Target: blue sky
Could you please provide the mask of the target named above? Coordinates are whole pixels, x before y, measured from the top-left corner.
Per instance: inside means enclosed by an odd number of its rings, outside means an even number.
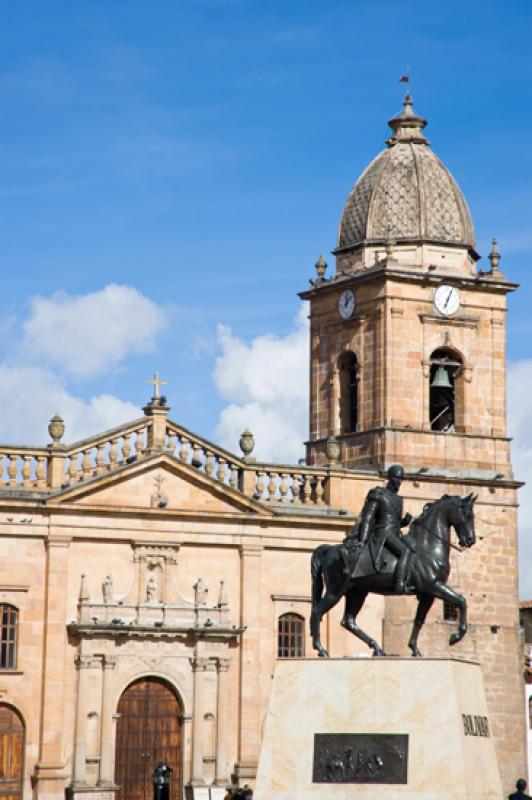
[[[290,335],[298,309],[297,292],[306,287],[316,256],[333,248],[340,211],[353,182],[387,137],[386,120],[401,107],[400,76],[409,64],[416,110],[430,120],[427,132],[434,149],[458,179],[472,210],[480,253],[487,254],[491,235],[497,235],[507,276],[523,286],[510,302],[508,353],[512,361],[531,357],[530,285],[532,162],[530,146],[532,65],[530,50],[532,10],[529,2],[379,2],[219,0],[36,2],[0,2],[0,244],[5,292],[0,326],[2,358],[12,365],[35,363],[54,370],[66,391],[85,401],[103,392],[139,406],[149,397],[146,382],[156,368],[164,374],[173,418],[207,436],[212,435],[225,403],[211,377],[220,345],[215,331],[221,322],[246,343],[264,335]],[[22,332],[32,314],[31,296],[49,298],[60,290],[69,296],[97,293],[110,283],[132,287],[162,309],[165,321],[139,352],[131,351],[87,375],[61,369],[60,360],[44,352],[32,356]],[[91,331],[83,327],[79,357],[93,344]]]

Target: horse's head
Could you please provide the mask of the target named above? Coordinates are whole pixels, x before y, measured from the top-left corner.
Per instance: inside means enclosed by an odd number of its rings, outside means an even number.
[[[464,498],[456,497],[454,502],[450,508],[450,515],[449,520],[456,531],[460,545],[469,548],[475,543],[476,539],[474,524],[474,506],[477,496],[472,493]]]

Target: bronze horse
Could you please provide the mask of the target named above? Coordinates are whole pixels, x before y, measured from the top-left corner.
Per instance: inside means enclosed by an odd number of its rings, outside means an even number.
[[[414,656],[421,656],[417,643],[418,636],[435,598],[452,603],[459,608],[458,629],[450,635],[449,644],[454,645],[462,639],[467,631],[467,606],[465,598],[446,585],[450,570],[449,560],[451,528],[455,529],[460,545],[469,548],[475,543],[474,518],[474,505],[476,498],[472,494],[464,498],[452,495],[443,495],[439,500],[426,504],[422,514],[414,520],[406,537],[414,545],[415,551],[411,558],[407,593],[418,597],[418,607],[408,645]],[[329,656],[320,641],[320,625],[322,617],[345,595],[345,611],[341,624],[369,646],[375,656],[386,655],[375,640],[357,626],[356,618],[369,592],[393,596],[394,577],[396,558],[390,553],[386,555],[386,561],[379,573],[375,570],[367,547],[362,553],[353,578],[344,573],[344,562],[340,553],[340,545],[322,544],[314,551],[311,561],[312,587],[312,610],[310,623],[313,646],[320,656]]]

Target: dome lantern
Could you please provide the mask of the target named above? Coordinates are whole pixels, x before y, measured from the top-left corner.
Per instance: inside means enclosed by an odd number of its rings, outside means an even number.
[[[388,139],[386,143],[391,147],[399,142],[414,142],[422,144],[428,144],[429,142],[423,134],[423,130],[427,124],[427,120],[414,113],[413,108],[413,100],[411,95],[407,92],[403,104],[403,111],[388,121],[389,126],[393,132],[393,136]]]

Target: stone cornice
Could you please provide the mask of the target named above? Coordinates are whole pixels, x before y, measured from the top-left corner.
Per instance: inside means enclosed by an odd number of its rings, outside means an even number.
[[[385,262],[381,262],[377,265],[347,272],[318,284],[312,288],[299,293],[301,299],[308,300],[327,292],[336,292],[350,286],[354,286],[378,280],[398,280],[409,283],[421,284],[427,286],[437,286],[447,281],[455,285],[464,286],[471,290],[490,291],[496,291],[503,293],[515,291],[520,285],[506,280],[501,273],[494,275],[480,272],[473,276],[452,273],[446,274],[440,271],[435,274],[422,269],[416,271],[402,268],[397,264],[389,265]]]
[[[222,641],[234,641],[247,629],[241,626],[217,627],[171,626],[164,626],[157,628],[146,625],[132,625],[92,624],[76,623],[72,622],[66,626],[69,634],[79,639],[100,639],[104,638],[119,639],[146,639],[173,640],[186,638],[192,641],[211,639]]]

